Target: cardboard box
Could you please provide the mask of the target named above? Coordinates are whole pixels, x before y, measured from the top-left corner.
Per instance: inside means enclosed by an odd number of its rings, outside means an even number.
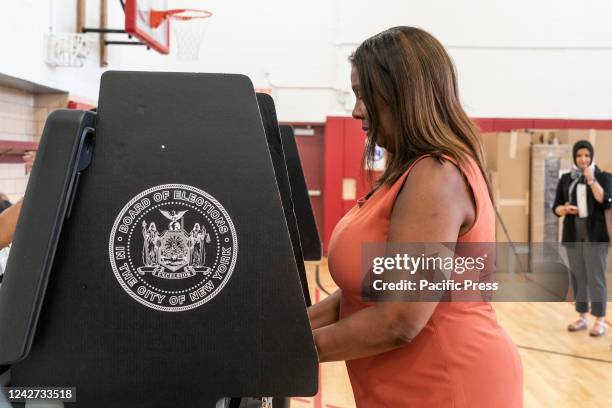
[[[580,140],[587,140],[594,144],[596,143],[596,139],[598,131],[594,129],[565,129],[561,130],[554,131],[554,136],[558,141],[559,144],[567,144],[571,147],[575,143]],[[599,132],[605,132],[604,130]]]
[[[558,242],[560,234],[560,219],[553,214],[552,210],[559,178],[561,173],[570,169],[571,145],[546,145],[540,144],[531,146],[531,161],[530,226],[530,242]]]
[[[491,172],[490,177],[494,195],[494,199],[497,212],[496,217],[496,242],[507,242],[511,241],[517,243],[528,242],[529,238],[529,201],[528,196],[521,198],[502,198],[500,192],[500,174],[497,172]]]
[[[501,132],[497,133],[485,133],[482,135],[485,148],[485,155],[489,172],[496,172],[499,177],[498,184],[499,194],[500,198],[509,199],[523,199],[527,198],[529,190],[530,153],[531,135],[525,132]]]
[[[502,220],[513,242],[529,242],[529,194],[530,172],[530,153],[531,135],[526,132],[501,132],[499,133],[486,133],[482,134],[488,169],[491,177],[494,200],[499,216]],[[496,241],[501,242],[507,242],[508,238],[498,218],[496,226]]]
[[[555,136],[558,130],[550,129],[531,129],[527,131],[531,136],[531,143],[534,144],[558,144],[558,141],[555,143]]]
[[[498,204],[498,211],[499,217],[496,223],[496,242],[509,242],[508,236],[513,243],[525,243],[529,241],[529,221],[528,204],[521,202],[522,203],[510,204]],[[506,230],[502,229],[505,225]]]

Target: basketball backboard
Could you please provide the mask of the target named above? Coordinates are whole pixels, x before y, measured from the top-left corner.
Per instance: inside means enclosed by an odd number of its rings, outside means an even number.
[[[125,29],[127,33],[133,35],[152,48],[163,54],[168,54],[170,50],[170,34],[169,19],[164,19],[159,22],[152,18],[152,10],[159,11],[168,10],[167,0],[126,0],[125,5]]]

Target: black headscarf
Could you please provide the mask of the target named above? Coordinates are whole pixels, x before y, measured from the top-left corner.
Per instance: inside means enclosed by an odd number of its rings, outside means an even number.
[[[591,159],[591,163],[593,163],[594,157],[594,150],[592,145],[589,141],[585,140],[581,140],[577,142],[576,142],[573,147],[573,156],[574,164],[578,164],[576,162],[576,158],[578,150],[585,148],[590,152]]]
[[[586,180],[583,174],[583,170],[576,167],[571,170],[570,175],[572,182],[570,183],[569,190],[570,202],[576,205],[577,201],[576,192],[576,188],[575,188],[578,183],[586,183]],[[574,144],[573,149],[573,157],[574,163],[577,167],[576,159],[578,150],[585,148],[589,151],[591,157],[591,161],[588,165],[592,165],[594,161],[594,150],[592,145],[589,141],[585,140],[580,140]],[[595,172],[599,171],[595,166],[594,171]]]

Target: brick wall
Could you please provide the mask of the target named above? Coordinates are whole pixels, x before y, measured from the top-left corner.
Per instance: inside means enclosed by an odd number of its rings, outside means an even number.
[[[38,142],[42,133],[47,116],[53,110],[67,107],[68,94],[34,94],[29,92],[0,85],[0,140],[31,142]],[[23,164],[0,163],[0,192],[7,194],[13,203],[24,195],[28,177],[25,173]]]

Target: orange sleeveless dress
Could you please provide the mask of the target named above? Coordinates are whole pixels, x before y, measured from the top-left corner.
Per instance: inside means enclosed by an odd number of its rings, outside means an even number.
[[[498,323],[492,306],[486,302],[449,302],[439,304],[426,325],[413,341],[402,347],[377,355],[346,362],[357,406],[361,408],[379,407],[446,407],[463,408],[522,407],[522,364],[515,345]],[[368,200],[360,200],[336,226],[330,241],[328,262],[331,275],[342,291],[340,320],[371,305],[361,301],[360,251],[362,242],[386,242],[391,214],[395,200],[414,164],[391,187],[380,187]],[[495,242],[495,216],[485,181],[475,161],[468,157],[467,164],[461,168],[473,192],[476,205],[476,217],[472,228],[458,238],[458,242]]]

